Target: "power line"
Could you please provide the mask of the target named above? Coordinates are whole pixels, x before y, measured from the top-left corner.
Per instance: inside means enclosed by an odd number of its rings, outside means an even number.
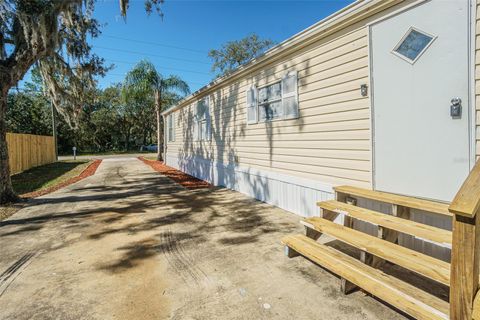
[[[164,69],[168,69],[183,72],[193,73],[205,75],[211,75],[209,74],[210,73],[191,70],[175,68],[162,66],[156,66],[159,68]],[[128,64],[133,65],[135,65],[139,62],[132,62],[120,60],[112,59],[105,59],[112,62],[114,62]]]
[[[121,37],[109,35],[105,35],[103,33],[101,36],[110,38],[133,42],[137,43],[141,43],[151,45],[176,49],[205,54],[208,54],[206,53],[208,52],[195,49],[188,48],[170,45],[147,41],[132,39]]]
[[[118,52],[122,52],[147,56],[156,57],[173,60],[181,61],[185,62],[201,64],[210,65],[210,63],[204,62],[197,60],[184,59],[180,58],[165,56],[148,53],[141,52],[121,49],[112,48],[100,46],[95,46],[95,48],[103,49]]]

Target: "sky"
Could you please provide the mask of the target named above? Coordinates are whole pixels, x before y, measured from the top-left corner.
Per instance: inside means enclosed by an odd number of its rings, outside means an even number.
[[[192,92],[196,91],[211,81],[215,77],[211,70],[212,61],[208,56],[209,49],[218,49],[226,42],[240,39],[252,33],[279,43],[353,2],[353,0],[315,0],[307,1],[283,0],[279,1],[269,0],[256,1],[236,0],[192,0],[166,0],[162,7],[164,15],[163,19],[153,12],[149,17],[144,11],[144,0],[130,0],[130,6],[125,21],[120,15],[118,0],[97,0],[94,15],[101,24],[102,35],[92,40],[93,49],[96,54],[105,59],[107,64],[113,64],[114,68],[103,78],[99,78],[99,87],[104,88],[112,84],[122,82],[126,73],[140,60],[149,59],[161,74],[167,76],[171,74],[178,75],[188,83]],[[27,75],[23,81],[27,81],[31,78]]]

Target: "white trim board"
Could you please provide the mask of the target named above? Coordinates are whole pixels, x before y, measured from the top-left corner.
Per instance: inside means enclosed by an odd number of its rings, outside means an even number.
[[[471,122],[470,127],[469,137],[471,145],[470,152],[470,169],[473,169],[476,162],[476,156],[477,152],[476,148],[477,142],[477,137],[476,133],[477,129],[476,100],[476,56],[477,52],[476,47],[476,41],[477,35],[476,26],[477,10],[477,0],[469,0],[469,8],[470,12],[469,17],[470,18],[468,22],[470,31],[469,44],[469,73],[469,94],[470,104],[468,109],[468,113]]]

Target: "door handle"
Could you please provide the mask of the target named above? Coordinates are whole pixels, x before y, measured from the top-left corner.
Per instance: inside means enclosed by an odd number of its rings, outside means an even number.
[[[451,99],[450,114],[450,115],[453,119],[457,119],[461,118],[462,110],[462,102],[461,98],[457,97],[455,97]]]

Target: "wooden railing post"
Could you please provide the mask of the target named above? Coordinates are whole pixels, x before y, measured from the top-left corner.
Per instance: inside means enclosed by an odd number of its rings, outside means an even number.
[[[452,243],[451,275],[450,286],[450,318],[457,320],[471,320],[474,309],[474,302],[479,286],[480,229],[480,218],[477,213],[480,207],[480,162],[478,162],[473,169],[450,205],[449,210],[454,215],[452,225],[453,238]]]
[[[451,265],[450,302],[450,319],[463,319],[468,320],[472,319],[473,303],[478,289],[479,273],[479,258],[478,253],[480,234],[479,217],[470,218],[455,214],[453,224],[452,258]]]

